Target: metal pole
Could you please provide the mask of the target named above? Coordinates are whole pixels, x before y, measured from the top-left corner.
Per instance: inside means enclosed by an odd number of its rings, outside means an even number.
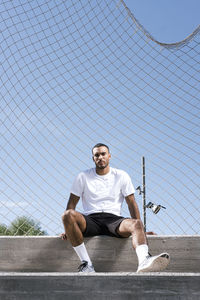
[[[145,181],[145,158],[143,155],[142,160],[142,174],[143,190],[143,194],[142,192],[143,198],[143,216],[144,230],[146,233],[146,196]]]

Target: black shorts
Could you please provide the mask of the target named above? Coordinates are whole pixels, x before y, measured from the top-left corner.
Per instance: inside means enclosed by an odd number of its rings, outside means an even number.
[[[116,231],[122,221],[127,218],[109,213],[92,213],[94,214],[87,215],[83,215],[86,221],[86,229],[84,233],[83,234],[84,237],[88,237],[101,235],[105,235],[123,238]]]

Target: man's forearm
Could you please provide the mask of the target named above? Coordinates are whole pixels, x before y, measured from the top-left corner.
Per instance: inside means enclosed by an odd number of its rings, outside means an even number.
[[[126,200],[130,214],[133,219],[141,219],[140,216],[140,214],[138,206],[135,200],[135,198],[133,194],[128,196],[127,195]]]
[[[138,208],[137,205],[131,204],[128,205],[128,206],[130,214],[133,219],[140,219],[140,213]]]

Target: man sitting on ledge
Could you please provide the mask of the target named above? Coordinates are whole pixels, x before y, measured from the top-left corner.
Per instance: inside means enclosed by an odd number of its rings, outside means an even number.
[[[99,143],[94,146],[92,150],[93,158],[96,167],[85,171],[78,174],[72,186],[67,208],[62,217],[65,231],[61,236],[63,240],[69,239],[81,262],[78,272],[83,272],[87,273],[95,271],[84,243],[84,237],[88,237],[100,235],[106,235],[121,238],[126,238],[132,235],[132,245],[136,252],[138,259],[138,267],[137,272],[158,272],[165,269],[169,263],[169,253],[162,253],[156,256],[151,256],[148,249],[147,240],[142,221],[141,222],[139,210],[134,195],[135,190],[128,174],[124,171],[109,166],[111,156],[108,145]],[[125,197],[131,217],[132,218],[125,218],[121,216],[121,206]],[[80,198],[82,198],[84,213],[82,214],[76,211],[76,206]]]

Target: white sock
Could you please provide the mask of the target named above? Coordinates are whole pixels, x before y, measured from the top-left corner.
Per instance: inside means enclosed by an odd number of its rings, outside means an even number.
[[[73,248],[77,254],[80,260],[82,261],[84,260],[88,262],[88,265],[92,266],[92,263],[89,256],[86,248],[84,243],[81,244],[81,245],[74,247]]]
[[[144,244],[137,246],[135,250],[138,258],[138,262],[139,264],[143,262],[144,260],[148,255],[148,245]]]

